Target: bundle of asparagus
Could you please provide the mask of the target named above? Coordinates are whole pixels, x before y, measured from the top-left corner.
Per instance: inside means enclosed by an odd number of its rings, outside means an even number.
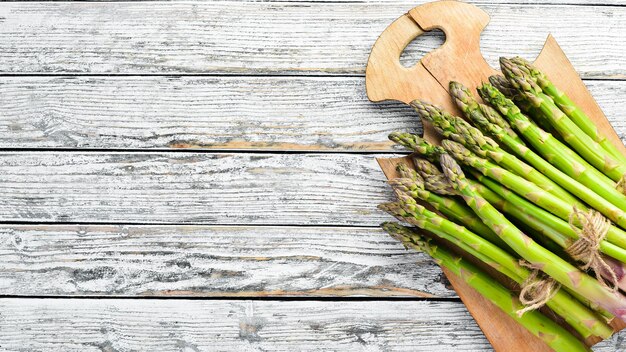
[[[441,265],[455,273],[486,298],[555,350],[560,351],[589,350],[584,339],[609,337],[613,332],[610,324],[626,318],[626,247],[626,157],[594,125],[589,117],[539,70],[521,58],[500,59],[503,76],[493,76],[476,90],[483,103],[458,82],[450,82],[449,92],[465,118],[454,116],[427,102],[416,100],[410,103],[420,117],[430,122],[444,139],[439,147],[415,135],[398,131],[389,135],[391,140],[413,151],[415,169],[403,164],[398,165],[399,178],[388,181],[397,195],[397,201],[380,205],[381,209],[411,226],[407,227],[396,223],[385,223],[382,228],[406,246],[428,253]],[[489,270],[509,279],[515,284],[503,285]]]

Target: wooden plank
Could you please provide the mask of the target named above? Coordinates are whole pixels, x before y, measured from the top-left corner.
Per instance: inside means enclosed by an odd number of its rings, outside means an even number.
[[[400,129],[418,132],[422,129],[412,109],[399,103],[372,104],[367,99],[362,78],[328,77],[106,77],[5,77],[0,80],[0,148],[143,148],[150,149],[176,148],[280,150],[389,151],[392,144],[387,138],[389,132]]]
[[[198,296],[236,296],[241,297],[264,296],[356,296],[455,297],[454,291],[447,288],[441,272],[427,255],[405,250],[399,242],[390,238],[381,229],[361,228],[178,226],[45,225],[1,225],[0,230],[0,295],[31,295]]]
[[[168,2],[156,6],[148,2],[99,3],[66,2],[44,3],[3,3],[0,9],[0,73],[76,73],[129,74],[152,73],[295,74],[363,74],[369,51],[376,38],[390,22],[421,2],[410,4],[381,2],[371,3],[296,3],[252,2]],[[516,54],[531,58],[538,53],[548,33],[552,32],[576,67],[586,77],[622,78],[626,76],[626,58],[622,55],[626,45],[622,39],[626,34],[626,7],[497,5],[485,4],[483,8],[492,15],[492,21],[482,37],[481,48],[490,63],[495,64],[497,56]],[[429,38],[412,47],[419,55],[440,43],[440,39]]]
[[[127,351],[131,350],[188,351],[330,351],[482,351],[489,350],[490,346],[461,303],[417,301],[395,302],[319,302],[233,301],[81,299],[6,299],[0,299],[0,346],[6,351],[42,350],[51,351]]]
[[[376,225],[391,218],[376,209],[377,204],[391,200],[392,193],[374,159],[377,155],[329,154],[254,154],[192,153],[90,152],[86,153],[66,152],[1,152],[0,157],[0,217],[3,221],[114,223],[154,223],[320,225]]]
[[[395,130],[405,130],[420,133],[421,127],[412,109],[399,103],[373,104],[366,99],[362,79],[355,77],[67,77],[5,77],[0,79],[0,148],[44,148],[153,149],[190,148],[232,150],[309,150],[390,152],[403,150],[394,147],[387,139],[388,133]],[[626,141],[626,121],[622,117],[626,101],[617,97],[626,96],[626,81],[586,81],[587,85],[618,133]]]
[[[0,302],[0,345],[4,351],[44,350],[49,351],[125,351],[129,350],[236,351],[270,350],[275,351],[326,351],[330,350],[355,351],[491,351],[490,345],[460,302],[417,301],[329,302],[301,301],[250,301],[169,299],[165,300],[104,299],[26,299],[2,298]],[[617,334],[593,347],[596,352],[622,351],[626,346],[622,334]]]

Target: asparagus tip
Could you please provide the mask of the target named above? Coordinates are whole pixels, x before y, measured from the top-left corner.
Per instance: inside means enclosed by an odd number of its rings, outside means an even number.
[[[453,187],[457,188],[458,186],[457,179],[466,178],[461,168],[454,158],[446,154],[444,158],[443,154],[440,160],[441,160],[441,165],[444,173],[448,179],[453,186]]]

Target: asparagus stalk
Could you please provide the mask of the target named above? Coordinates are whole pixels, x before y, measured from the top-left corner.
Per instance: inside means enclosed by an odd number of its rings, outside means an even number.
[[[426,237],[406,228],[393,224],[387,223],[382,226],[392,237],[402,242],[405,247],[415,249],[427,253],[441,266],[446,268],[459,277],[487,299],[556,351],[589,351],[588,347],[566,330],[538,311],[531,311],[519,317],[517,311],[523,307],[519,301],[512,292],[500,284],[483,271],[474,265],[441,246],[435,245]]]
[[[620,222],[619,215],[626,217],[622,210],[584,185],[562,172],[533,151],[510,137],[505,131],[495,124],[490,123],[488,119],[479,114],[473,114],[472,118],[476,125],[486,131],[510,150],[517,155],[531,164],[539,171],[573,194],[575,194],[586,203],[597,210],[616,223]],[[488,115],[492,111],[486,108],[483,115]],[[481,104],[480,108],[484,107]],[[626,197],[623,197],[626,202]]]
[[[405,132],[393,132],[387,137],[396,143],[416,152],[429,160],[434,161],[438,161],[439,155],[445,152],[441,147],[432,144],[428,142],[422,138],[416,135]]]
[[[482,197],[473,190],[459,166],[451,156],[444,154],[440,158],[443,171],[455,189],[460,192],[466,202],[484,222],[494,230],[516,253],[564,286],[576,291],[586,298],[607,310],[620,319],[626,319],[626,299],[618,292],[614,292],[603,286],[590,276],[581,271],[569,263],[539,245],[533,240],[518,229]]]
[[[469,254],[520,284],[526,280],[530,274],[529,270],[519,265],[518,259],[503,251],[493,244],[483,239],[460,226],[454,230],[461,233],[442,231],[434,223],[439,219],[435,218],[427,219],[418,213],[406,212],[396,205],[391,205],[389,211],[395,216],[402,220],[417,224],[419,228],[438,228],[436,236],[447,240],[457,245]],[[613,331],[609,326],[600,320],[596,314],[563,290],[559,290],[546,304],[585,338],[592,336],[598,336],[606,338],[612,335]],[[416,211],[424,210],[421,206]],[[442,226],[452,225],[447,222]],[[387,231],[393,229],[382,227]],[[404,214],[398,217],[398,213]],[[404,205],[410,207],[413,205]]]
[[[443,147],[456,159],[463,164],[473,168],[485,176],[492,178],[520,195],[528,200],[550,212],[564,220],[568,220],[573,210],[572,204],[565,201],[544,190],[540,187],[526,180],[521,177],[490,162],[477,156],[460,144],[449,140],[443,140]],[[607,234],[608,241],[622,248],[626,249],[626,232],[612,225]],[[625,217],[618,217],[622,222]]]
[[[412,180],[408,178],[397,178],[389,181],[390,185],[398,192],[407,194],[415,199],[422,200],[428,203],[450,220],[458,224],[463,225],[475,233],[502,248],[507,248],[506,244],[488,227],[484,224],[464,202],[456,198],[446,197],[430,192],[424,189],[424,184],[418,180]]]
[[[478,173],[474,172],[472,174],[478,179],[485,182],[485,184],[468,179],[473,190],[477,192],[498,210],[503,213],[507,214],[521,222],[531,225],[535,232],[532,237],[539,234],[548,238],[555,244],[559,245],[562,249],[574,242],[559,231],[565,228],[550,221],[558,220],[567,227],[566,234],[578,236],[569,226],[569,224],[531,203],[490,179]],[[571,294],[586,305],[599,313],[609,322],[613,320],[614,316],[607,311],[599,307],[583,297],[574,291],[569,290]],[[606,262],[611,265],[618,278],[618,285],[626,285],[626,279],[623,268],[625,264],[615,261],[610,261],[611,258],[605,257]],[[615,248],[618,258],[624,250],[608,242],[603,241],[602,248],[608,248],[607,253],[614,253],[610,251]],[[498,192],[495,192],[485,185],[491,182],[490,186],[496,185]],[[554,249],[541,244],[547,249],[555,253]],[[610,274],[605,277],[610,278]],[[544,214],[548,215],[547,219]],[[560,255],[562,258],[566,256]]]
[[[473,186],[480,190],[480,192],[490,203],[495,205],[499,209],[508,208],[510,214],[512,209],[517,209],[512,206],[507,206],[507,201],[496,193],[479,183],[470,180]],[[589,301],[575,292],[569,292],[573,295],[581,302],[584,302],[587,306],[600,313],[608,322],[615,318],[613,315]],[[437,176],[441,176],[445,177],[441,171],[435,166],[431,164],[432,167],[428,168],[429,174],[424,175],[425,180],[426,179]],[[529,221],[534,224],[532,216],[524,216],[526,213],[525,209],[517,211],[518,218],[524,221]],[[440,185],[446,188],[451,187],[446,178],[445,184]],[[434,188],[436,189],[428,189],[432,192],[438,193],[441,190]],[[543,231],[536,231],[535,235],[543,235]],[[620,272],[616,265],[615,272]],[[508,246],[500,248],[506,248],[510,250]],[[554,248],[550,247],[550,250],[554,251]],[[416,159],[415,161],[424,159]],[[398,214],[392,214],[395,216]],[[544,243],[548,243],[546,240]]]
[[[560,109],[584,132],[621,163],[626,164],[626,157],[619,151],[617,147],[608,140],[598,129],[593,122],[580,107],[575,104],[565,93],[557,88],[549,79],[546,75],[521,57],[511,58],[511,63],[528,74],[547,96],[549,96]]]
[[[472,188],[500,211],[507,214],[529,226],[535,231],[547,237],[562,248],[568,248],[573,242],[579,238],[578,234],[570,227],[569,223],[536,206],[494,181],[482,175],[475,175],[481,183],[471,183]],[[603,259],[611,268],[617,279],[617,286],[621,289],[626,291],[626,255],[626,250],[619,247],[607,241],[601,241],[599,250],[604,254]],[[609,280],[613,279],[609,273],[604,271],[596,274],[600,275]]]
[[[432,165],[430,167],[423,169],[429,171],[422,175],[424,180],[442,177],[445,179],[445,182],[441,183],[440,187],[429,187],[425,183],[426,189],[437,194],[447,194],[448,190],[451,186],[441,171],[435,166],[429,162],[422,159],[415,158],[413,162],[417,164],[421,162]],[[537,231],[533,229],[534,233],[534,238],[540,238],[542,245],[554,252],[563,248],[553,241],[541,231]],[[497,203],[496,207],[500,210],[507,205],[506,200],[502,198],[484,186],[480,185],[482,190],[486,193],[484,197],[488,199],[492,204]],[[517,218],[523,221],[535,221],[531,217],[525,216],[525,211],[518,211],[522,216]],[[446,193],[441,193],[443,187]],[[508,248],[508,246],[501,246],[504,248]]]
[[[615,183],[593,167],[550,134],[542,130],[530,122],[527,117],[522,114],[518,107],[490,84],[484,84],[479,88],[480,96],[503,114],[534,148],[538,152],[544,156],[547,161],[572,178],[586,186],[602,197],[621,209],[626,211],[626,196],[615,189]],[[538,164],[534,164],[540,171],[545,172]]]
[[[419,173],[422,177],[424,181],[425,188],[430,191],[434,192],[441,195],[456,195],[456,191],[451,187],[448,181],[440,170],[432,163],[424,159],[417,158],[413,158],[413,161]]]
[[[534,183],[543,189],[579,207],[584,207],[580,201],[553,181],[516,157],[500,148],[497,143],[490,138],[485,136],[477,129],[459,117],[453,116],[430,104],[415,100],[411,104],[421,117],[432,122],[436,129],[446,138],[450,138],[464,145],[482,157],[488,157],[500,165]],[[467,95],[463,96],[458,84],[453,83],[450,88],[460,108],[470,115],[474,111],[468,106],[474,99]],[[463,98],[468,99],[463,102]]]
[[[543,93],[537,84],[523,71],[506,59],[502,57],[500,61],[502,70],[514,87],[521,91],[522,97],[535,107],[539,108],[544,116],[558,132],[568,144],[574,148],[582,157],[616,182],[622,179],[623,175],[626,174],[626,163],[622,163],[609,153],[584,132],[561,111],[551,98]]]

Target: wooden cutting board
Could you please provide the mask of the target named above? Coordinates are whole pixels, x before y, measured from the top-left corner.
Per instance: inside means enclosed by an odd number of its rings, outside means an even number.
[[[447,91],[449,81],[454,80],[460,82],[473,91],[491,75],[499,73],[488,65],[480,51],[480,34],[489,22],[489,16],[476,6],[456,1],[436,1],[416,7],[389,25],[374,44],[368,62],[366,72],[366,87],[368,98],[374,102],[394,100],[406,103],[416,99],[429,101],[458,116],[462,116],[452,101]],[[444,269],[446,276],[496,351],[550,351],[551,349],[457,277]],[[590,116],[601,131],[626,153],[626,149],[554,38],[550,34],[534,64],[549,76],[556,86],[562,90]],[[402,52],[410,42],[427,31],[440,28],[447,38],[442,46],[427,54],[413,67],[404,67],[399,60]],[[409,158],[377,159],[387,178],[397,177],[395,167],[401,160],[412,165]],[[438,144],[441,138],[427,122],[422,121],[424,126],[424,139]],[[613,324],[616,332],[626,326],[623,322],[618,321]],[[590,346],[600,341],[600,339],[589,339],[586,343]]]

